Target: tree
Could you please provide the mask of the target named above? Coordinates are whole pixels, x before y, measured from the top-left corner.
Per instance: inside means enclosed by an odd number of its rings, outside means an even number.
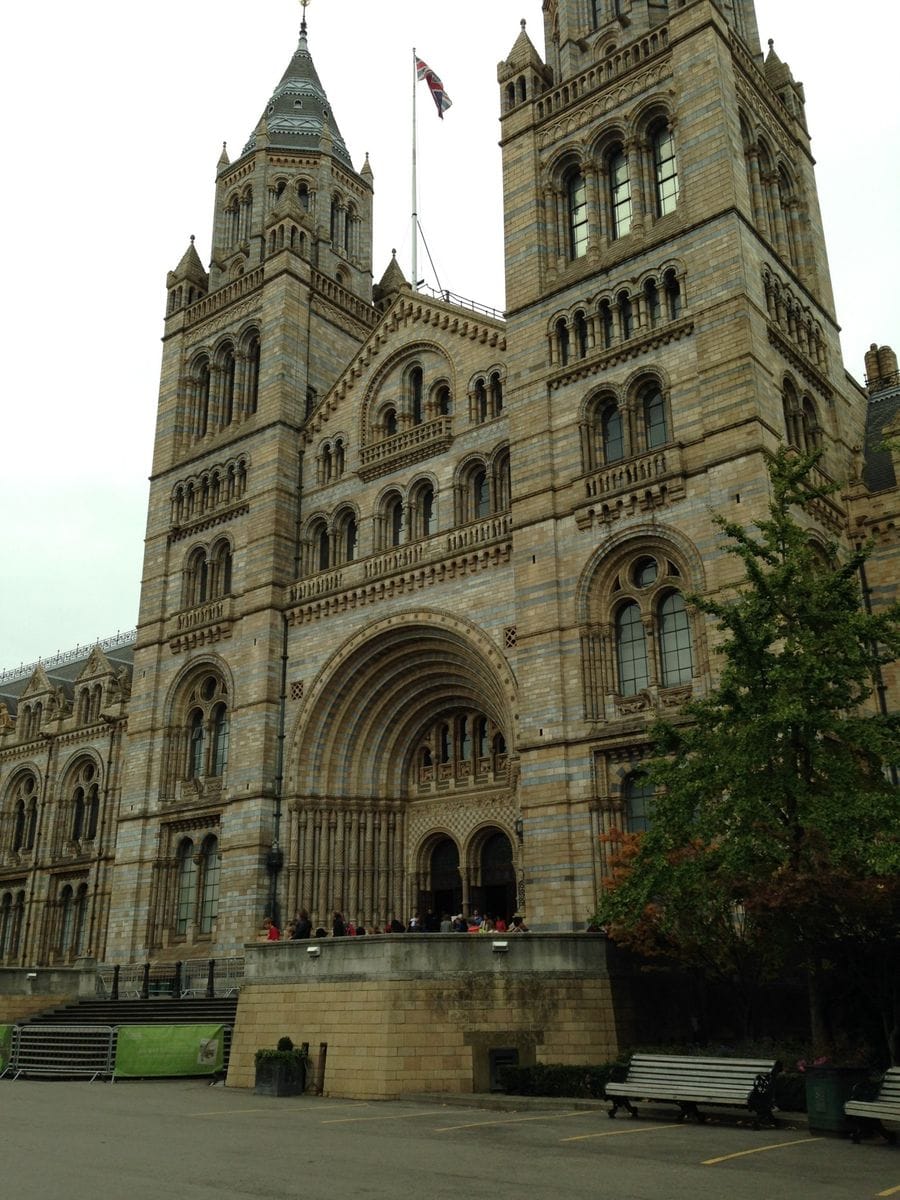
[[[783,448],[770,461],[771,498],[768,517],[751,530],[719,518],[730,552],[741,560],[745,578],[736,595],[727,599],[693,597],[694,604],[715,619],[722,634],[720,683],[710,696],[687,705],[678,721],[660,722],[654,729],[655,755],[646,768],[657,790],[650,829],[636,839],[622,838],[618,863],[601,896],[598,917],[616,939],[644,953],[667,954],[732,984],[747,996],[756,984],[794,959],[802,966],[808,983],[811,1031],[815,1048],[827,1051],[831,1039],[826,1020],[824,978],[842,948],[866,941],[872,956],[896,961],[900,859],[900,797],[885,772],[900,763],[900,718],[874,710],[871,700],[879,667],[900,657],[900,603],[873,615],[862,605],[859,578],[866,548],[841,558],[836,545],[812,541],[813,511],[833,489],[814,483],[817,454],[801,456]],[[896,995],[885,1033],[897,1055]]]

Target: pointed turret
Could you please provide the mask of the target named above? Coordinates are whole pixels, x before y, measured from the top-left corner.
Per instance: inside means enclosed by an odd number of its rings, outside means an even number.
[[[305,26],[301,31],[298,46],[280,82],[269,101],[264,113],[269,146],[274,148],[319,151],[323,131],[327,130],[331,136],[334,155],[346,166],[352,168],[352,163],[342,136],[331,111],[327,96],[318,76],[308,48]],[[258,148],[258,127],[244,147],[244,154]]]
[[[203,266],[195,248],[194,235],[191,236],[189,245],[175,269],[168,273],[166,285],[169,296],[166,315],[171,315],[182,308],[188,306],[207,294],[209,289],[209,277]]]
[[[373,290],[373,297],[376,304],[392,301],[401,290],[410,290],[410,285],[397,261],[396,254],[396,248],[392,252],[392,258],[380,281]]]
[[[552,81],[552,74],[541,58],[526,31],[526,22],[523,18],[520,22],[520,32],[506,60],[498,63],[497,76],[502,92],[502,110],[506,112],[541,93]]]

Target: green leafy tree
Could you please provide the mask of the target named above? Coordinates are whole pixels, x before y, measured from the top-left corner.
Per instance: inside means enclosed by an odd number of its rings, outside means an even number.
[[[898,877],[900,870],[900,795],[888,776],[900,761],[900,719],[875,710],[871,702],[879,669],[900,656],[900,604],[873,614],[862,605],[859,576],[865,550],[840,558],[836,546],[822,547],[810,539],[808,516],[829,494],[814,482],[816,455],[802,456],[783,449],[770,461],[771,499],[768,518],[751,529],[719,519],[729,550],[743,563],[744,581],[733,599],[692,598],[723,632],[721,682],[711,695],[687,706],[677,722],[660,722],[655,729],[656,755],[646,769],[657,790],[650,830],[636,838],[622,837],[618,862],[601,897],[598,918],[616,938],[645,954],[666,954],[732,984],[747,1005],[756,985],[794,960],[803,966],[809,986],[811,1034],[818,1050],[830,1050],[824,983],[830,966],[848,945],[866,946],[870,963],[897,959]],[[898,1048],[896,978],[887,991],[885,1034],[895,1056]]]

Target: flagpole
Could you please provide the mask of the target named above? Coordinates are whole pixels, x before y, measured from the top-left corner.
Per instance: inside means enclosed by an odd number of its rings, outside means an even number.
[[[416,51],[413,47],[413,80],[412,103],[412,167],[411,226],[412,262],[412,287],[414,291],[418,291],[417,268],[417,147],[416,116],[416,88],[417,84]]]

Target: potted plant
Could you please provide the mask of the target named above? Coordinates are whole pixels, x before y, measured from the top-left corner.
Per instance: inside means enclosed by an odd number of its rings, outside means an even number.
[[[308,1057],[303,1049],[296,1049],[290,1037],[281,1037],[275,1049],[258,1048],[255,1057],[255,1093],[276,1096],[300,1095],[305,1091]]]

